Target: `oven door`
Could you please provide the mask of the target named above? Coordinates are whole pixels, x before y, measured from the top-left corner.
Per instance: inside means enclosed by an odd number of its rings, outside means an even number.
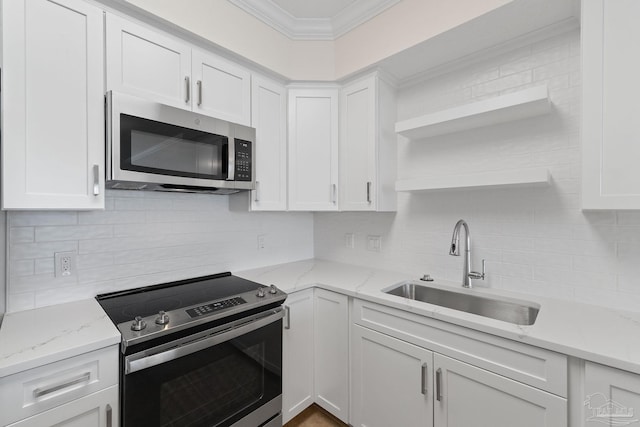
[[[282,358],[282,309],[279,308],[228,324],[124,357],[124,371],[122,387],[122,418],[124,427],[156,426],[179,427],[245,426],[250,427],[281,424]]]

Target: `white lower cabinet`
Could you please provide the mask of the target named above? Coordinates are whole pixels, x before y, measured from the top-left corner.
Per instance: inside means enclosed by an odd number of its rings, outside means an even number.
[[[348,296],[321,289],[315,289],[314,330],[315,359],[314,364],[314,390],[315,402],[320,406],[345,423],[349,422],[349,365]]]
[[[352,413],[351,424],[355,427],[379,427],[400,426],[407,427],[416,426],[429,427],[433,425],[433,384],[431,372],[433,364],[433,352],[357,325],[352,327]]]
[[[640,375],[639,375],[586,361],[584,375],[584,427],[636,425],[640,422]]]
[[[283,345],[283,420],[285,424],[315,402],[330,413],[347,424],[349,420],[349,367],[348,296],[320,289],[308,289],[289,294],[284,304],[286,312],[284,322]]]
[[[0,425],[39,427],[51,426],[80,427],[116,427],[118,423],[118,374],[119,345],[115,345],[82,354],[30,369],[0,378]]]
[[[563,427],[567,425],[567,407],[565,399],[460,361],[434,353],[435,395],[434,426],[461,427],[511,427],[516,425],[520,427]]]
[[[567,403],[566,394],[567,364],[565,356],[409,313],[356,299],[353,304],[351,354],[351,393],[352,424],[357,427],[395,426],[412,427],[513,427],[567,427]],[[544,391],[543,387],[555,392]]]
[[[9,425],[8,427],[48,427],[52,426],[61,427],[113,427],[118,426],[118,401],[119,397],[118,386],[115,385],[108,388],[31,417]]]
[[[313,288],[302,291],[289,294],[284,305],[286,311],[284,320],[283,343],[283,420],[285,424],[314,402],[313,378],[314,348],[313,342],[314,330],[314,313]]]

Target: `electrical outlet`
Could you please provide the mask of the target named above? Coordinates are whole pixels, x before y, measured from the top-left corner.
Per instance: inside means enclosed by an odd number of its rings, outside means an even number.
[[[380,252],[381,250],[381,236],[377,235],[368,235],[367,238],[367,250],[369,251]]]
[[[346,233],[345,236],[345,247],[347,248],[354,249],[355,245],[355,238],[354,233]]]
[[[54,254],[55,262],[55,277],[61,277],[61,278],[74,276],[76,268],[76,251],[70,251],[68,252],[57,252]]]
[[[260,250],[265,249],[265,242],[266,236],[265,234],[261,234],[257,236],[257,248]]]

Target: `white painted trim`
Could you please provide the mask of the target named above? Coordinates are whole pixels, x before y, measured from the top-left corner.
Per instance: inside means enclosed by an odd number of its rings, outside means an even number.
[[[354,2],[333,18],[297,18],[270,0],[228,0],[233,4],[293,40],[334,40],[399,2],[401,0],[364,0]]]

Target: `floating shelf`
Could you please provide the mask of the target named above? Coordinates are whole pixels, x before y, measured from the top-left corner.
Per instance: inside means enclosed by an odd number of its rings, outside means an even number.
[[[507,122],[549,113],[552,107],[548,94],[548,89],[546,85],[532,88],[440,111],[399,122],[395,126],[396,133],[411,139],[417,139],[472,129],[494,124]]]
[[[397,192],[409,192],[430,191],[448,189],[455,189],[491,187],[526,186],[536,186],[549,185],[550,181],[550,174],[548,169],[540,168],[542,169],[527,169],[493,172],[488,172],[471,174],[423,177],[419,178],[396,181],[395,188]]]

